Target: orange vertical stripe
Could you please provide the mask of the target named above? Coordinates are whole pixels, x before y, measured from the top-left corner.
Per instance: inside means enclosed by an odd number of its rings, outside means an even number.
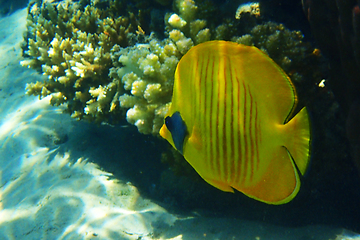
[[[220,91],[220,84],[221,84],[219,80],[220,70],[221,68],[219,67],[216,75],[217,79],[212,79],[213,83],[217,83],[217,87],[215,88],[217,95],[216,115],[216,119],[215,134],[216,132],[215,140],[216,140],[214,144],[215,144],[216,153],[216,157],[215,157],[217,173],[218,176],[222,176],[223,173],[221,164],[220,163],[220,158],[223,156],[220,156],[220,145],[219,132],[220,110]],[[221,59],[218,59],[220,60],[216,63],[219,65],[220,65]]]
[[[259,122],[257,109],[257,102],[255,102],[255,119],[254,117],[255,121],[255,138],[256,146],[255,144],[256,152],[256,171],[260,170],[259,169],[259,133],[260,135],[259,130],[260,130],[259,126]]]
[[[209,101],[210,99],[210,104],[207,106],[205,106],[205,120],[206,128],[204,132],[207,134],[205,141],[206,141],[206,147],[207,147],[206,151],[208,156],[206,160],[207,160],[207,165],[211,172],[214,172],[213,163],[213,158],[212,143],[211,145],[212,139],[212,123],[211,119],[212,109],[212,89],[209,93],[208,89],[209,79],[208,73],[210,61],[210,57],[206,57],[207,61],[203,61],[204,66],[201,68],[203,69],[205,65],[205,73],[204,77],[202,73],[201,78],[203,78],[204,84],[203,82],[204,90],[204,94],[207,100],[207,96],[210,94]],[[207,103],[206,99],[205,103]]]
[[[191,59],[190,63],[192,67],[190,69],[191,71],[189,75],[192,77],[192,82],[189,82],[189,86],[195,86],[190,89],[191,93],[192,91],[191,95],[193,99],[192,100],[192,104],[194,104],[194,106],[197,106],[198,99],[198,95],[194,89],[195,87],[196,89],[196,84],[198,83],[198,79],[196,77],[196,73],[198,65],[198,62],[196,58],[195,61],[192,60],[194,59]],[[194,114],[193,114],[195,118],[199,117],[199,112],[194,109]],[[196,63],[194,67],[194,62],[195,62]]]
[[[223,116],[222,130],[223,136],[221,146],[222,144],[222,149],[223,153],[222,160],[223,163],[220,165],[223,165],[224,181],[227,181],[229,172],[228,169],[228,165],[227,146],[227,140],[226,121],[228,116],[227,115],[227,87],[229,79],[227,77],[227,58],[225,55],[224,60],[224,64],[223,73],[223,85],[224,83],[223,90],[224,90],[223,95],[223,107],[224,111]]]
[[[217,155],[216,150],[214,145],[216,145],[216,135],[213,134],[213,130],[214,126],[212,118],[214,115],[213,109],[214,87],[213,79],[214,73],[214,62],[212,62],[211,70],[211,74],[207,80],[207,83],[210,83],[211,88],[210,92],[211,94],[210,98],[211,102],[211,108],[209,122],[210,120],[210,131],[211,135],[210,139],[211,151],[211,160],[213,173],[215,174],[216,166],[216,157],[217,159],[216,153]]]
[[[249,123],[248,133],[250,141],[250,148],[251,150],[249,158],[248,157],[247,161],[250,165],[250,170],[249,180],[252,181],[254,170],[254,144],[253,128],[252,123],[253,119],[252,118],[253,104],[253,100],[250,89],[249,88],[250,104]]]
[[[245,84],[246,83],[242,82],[243,87],[244,91],[243,89],[244,94],[243,95],[244,97],[243,102],[244,100],[243,109],[243,127],[242,136],[244,140],[244,154],[243,158],[244,166],[242,170],[242,178],[241,182],[243,183],[246,178],[247,172],[248,154],[248,143],[246,133],[247,132],[246,130],[248,126],[247,125],[247,94]]]
[[[228,171],[230,175],[230,179],[228,176],[228,181],[231,182],[234,180],[235,172],[236,172],[235,168],[234,163],[238,159],[235,159],[235,148],[234,129],[234,125],[233,127],[234,121],[234,85],[232,72],[232,68],[231,61],[229,61],[228,66],[229,79],[230,83],[229,89],[230,89],[229,95],[230,101],[230,109],[229,114],[230,122],[229,126],[230,130],[230,137],[229,142],[230,140],[230,145],[231,153],[229,157],[228,167]]]
[[[237,95],[237,114],[236,125],[237,132],[235,133],[238,141],[238,145],[236,146],[238,150],[238,158],[233,160],[235,160],[236,161],[235,166],[236,170],[235,183],[239,183],[241,178],[242,172],[242,168],[241,168],[243,160],[242,152],[242,143],[241,122],[241,115],[242,117],[241,110],[241,97],[243,93],[242,94],[241,87],[239,77],[240,76],[237,70],[237,68],[234,68],[235,73],[235,77],[237,85],[238,94]]]

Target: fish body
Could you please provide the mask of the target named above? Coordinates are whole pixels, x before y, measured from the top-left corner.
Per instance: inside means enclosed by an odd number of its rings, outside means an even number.
[[[198,45],[190,49],[179,62],[175,74],[172,102],[169,110],[165,118],[165,122],[160,131],[160,135],[179,151],[190,164],[206,182],[223,191],[231,192],[235,189],[250,197],[269,204],[282,204],[291,201],[299,191],[300,185],[300,174],[304,174],[308,165],[310,156],[310,125],[307,111],[305,107],[293,117],[297,101],[296,91],[290,79],[279,66],[259,49],[227,41],[210,41]]]

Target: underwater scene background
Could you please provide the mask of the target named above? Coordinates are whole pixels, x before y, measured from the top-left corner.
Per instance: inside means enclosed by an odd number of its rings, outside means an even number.
[[[267,0],[258,2],[207,0],[78,0],[33,0],[13,2],[0,1],[1,14],[0,49],[0,110],[0,239],[357,239],[360,231],[360,195],[359,120],[359,37],[360,9],[357,1],[308,0],[301,1]],[[294,199],[284,205],[271,205],[254,200],[237,191],[230,193],[220,191],[204,181],[183,157],[158,134],[171,105],[175,70],[180,59],[193,47],[211,40],[224,40],[257,47],[270,57],[289,77],[296,90],[298,103],[295,114],[305,106],[309,114],[311,130],[310,162],[306,173],[300,177],[301,183],[300,191]]]

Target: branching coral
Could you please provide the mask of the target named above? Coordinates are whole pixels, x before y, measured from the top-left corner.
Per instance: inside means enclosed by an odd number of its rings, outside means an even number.
[[[100,122],[110,122],[114,123],[121,120],[123,110],[127,110],[127,118],[129,122],[137,126],[140,132],[157,134],[171,97],[173,76],[177,62],[188,49],[194,45],[193,41],[178,30],[171,32],[172,39],[160,41],[152,36],[145,36],[134,15],[124,16],[117,16],[116,13],[120,5],[119,1],[108,1],[108,7],[100,9],[94,5],[105,3],[93,0],[90,5],[86,5],[81,2],[62,1],[58,3],[50,3],[37,0],[29,5],[29,10],[25,49],[25,54],[31,57],[21,62],[21,65],[37,69],[49,78],[45,81],[27,84],[27,93],[44,97],[51,94],[51,104],[56,105],[67,103],[67,110],[74,118]],[[194,17],[196,7],[193,1],[176,1],[180,11],[188,20]],[[136,44],[140,38],[147,43],[140,47]]]
[[[79,4],[66,1],[57,4],[43,3],[44,4],[34,3],[29,7],[27,40],[24,52],[32,58],[20,62],[24,66],[40,69],[44,75],[48,76],[48,81],[27,84],[28,94],[39,95],[41,98],[51,94],[51,104],[58,105],[68,102],[68,111],[76,118],[80,119],[84,118],[98,122],[107,121],[111,113],[118,111],[118,100],[114,98],[116,91],[123,88],[107,76],[112,64],[110,50],[115,45],[128,46],[136,37],[137,22],[134,15],[113,17],[107,12],[110,10],[102,10],[91,5],[81,9]],[[109,6],[115,9],[116,6]]]
[[[121,48],[117,46],[113,48],[112,53],[115,67],[110,70],[110,76],[119,82],[123,84],[126,93],[119,95],[120,106],[127,109],[127,121],[132,124],[138,127],[139,132],[147,134],[152,133],[157,134],[160,128],[163,123],[163,119],[168,109],[172,94],[173,77],[178,60],[181,55],[177,49],[174,43],[168,40],[160,41],[153,39],[149,43],[126,48]]]
[[[128,122],[135,125],[141,133],[147,134],[151,133],[158,134],[160,128],[171,101],[173,82],[175,69],[179,60],[195,43],[199,43],[210,39],[209,31],[204,29],[206,22],[203,20],[195,20],[195,13],[197,8],[194,1],[186,0],[177,0],[176,4],[179,9],[180,16],[175,13],[166,15],[167,32],[170,37],[161,41],[157,39],[152,35],[146,37],[148,43],[144,44],[138,44],[132,47],[123,48],[116,46],[112,49],[113,63],[115,67],[110,70],[110,77],[123,84],[125,90],[124,94],[119,93],[119,98],[120,106],[127,109],[126,117]]]

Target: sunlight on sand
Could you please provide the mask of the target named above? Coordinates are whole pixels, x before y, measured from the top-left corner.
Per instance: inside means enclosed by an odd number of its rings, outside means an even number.
[[[177,219],[169,214],[165,210],[153,203],[140,197],[136,188],[129,183],[121,183],[116,180],[109,180],[111,174],[100,170],[94,163],[88,163],[84,160],[80,159],[73,164],[69,162],[70,154],[58,155],[51,157],[56,150],[50,151],[46,148],[38,148],[34,151],[22,155],[16,159],[9,159],[9,161],[17,161],[16,168],[10,169],[4,166],[6,171],[2,171],[1,184],[0,238],[14,234],[18,236],[25,235],[31,239],[58,239],[71,238],[80,239],[86,236],[101,236],[101,239],[119,239],[124,238],[135,239],[139,237],[152,237],[152,223],[161,221],[165,224],[171,224]]]
[[[25,236],[29,239],[85,239],[98,236],[102,239],[122,239],[153,238],[153,223],[168,225],[173,224],[176,218],[157,205],[141,197],[135,187],[129,183],[121,183],[117,180],[109,179],[113,174],[99,170],[98,166],[79,158],[73,165],[69,152],[60,157],[56,149],[51,150],[41,146],[38,137],[57,134],[51,127],[59,112],[48,106],[49,99],[40,100],[34,100],[22,103],[2,118],[0,129],[0,156],[2,160],[0,164],[1,171],[0,180],[1,207],[0,216],[0,238],[5,240],[7,236]]]
[[[0,239],[91,239],[95,237],[99,239],[153,239],[154,229],[153,225],[167,227],[173,224],[176,218],[157,205],[141,197],[136,187],[129,183],[120,182],[112,177],[111,173],[100,170],[98,166],[81,158],[76,161],[67,153],[60,155],[54,142],[65,141],[61,139],[65,131],[71,133],[71,125],[72,119],[62,113],[62,108],[54,108],[49,105],[49,97],[40,100],[30,96],[25,96],[25,88],[26,82],[43,77],[30,70],[22,68],[18,63],[21,58],[20,44],[26,18],[26,8],[7,18],[0,19],[0,24],[10,27],[0,33],[0,150]]]

